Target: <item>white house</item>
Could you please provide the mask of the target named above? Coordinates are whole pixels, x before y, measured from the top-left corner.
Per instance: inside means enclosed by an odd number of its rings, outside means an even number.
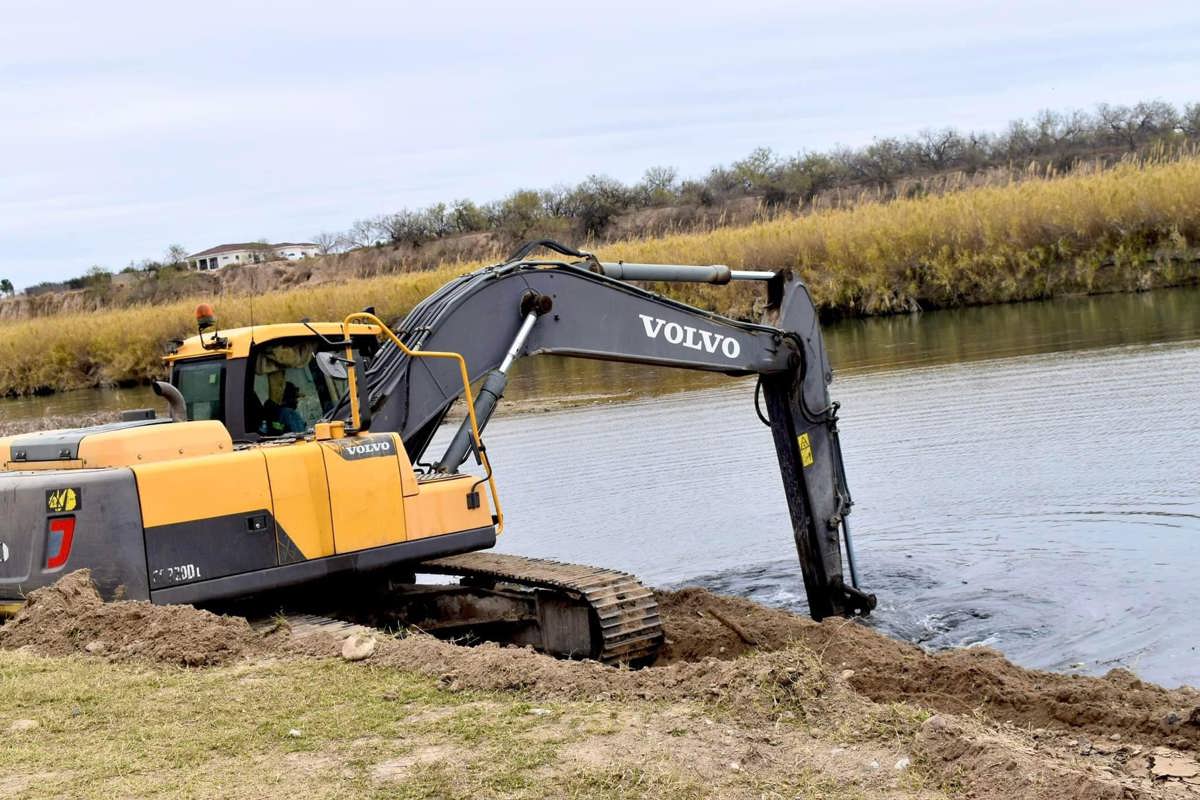
[[[218,269],[230,265],[249,264],[280,260],[288,260],[293,261],[318,255],[320,251],[318,245],[311,243],[291,243],[287,242],[272,244],[251,242],[219,245],[190,255],[186,258],[189,268],[204,271]]]

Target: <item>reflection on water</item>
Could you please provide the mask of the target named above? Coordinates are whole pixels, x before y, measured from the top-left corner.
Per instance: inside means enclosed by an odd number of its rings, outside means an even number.
[[[1199,684],[1200,520],[1200,289],[1179,289],[1136,295],[1118,295],[843,322],[826,327],[842,413],[847,469],[857,505],[853,517],[864,586],[881,597],[873,625],[931,647],[990,643],[1024,665],[1099,673],[1119,664],[1159,682]],[[697,583],[786,607],[802,609],[804,597],[769,432],[754,416],[752,380],[597,362],[542,358],[519,362],[508,397],[515,399],[591,394],[629,401],[611,406],[498,418],[487,430],[509,526],[500,546],[507,551],[629,568],[653,584]],[[138,389],[0,402],[0,419],[157,404],[148,391]]]
[[[60,416],[69,417],[100,411],[115,411],[138,408],[163,408],[163,402],[155,396],[149,387],[119,388],[72,391],[43,396],[0,399],[0,421],[31,419],[47,416],[56,417]]]

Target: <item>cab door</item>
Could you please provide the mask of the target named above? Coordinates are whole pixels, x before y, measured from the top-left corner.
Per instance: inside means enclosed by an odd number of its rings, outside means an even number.
[[[327,473],[335,553],[346,553],[403,542],[407,537],[401,477],[400,442],[396,434],[386,433],[327,440],[320,443]]]

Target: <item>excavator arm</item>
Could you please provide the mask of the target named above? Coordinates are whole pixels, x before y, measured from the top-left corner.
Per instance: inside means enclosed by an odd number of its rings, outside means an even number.
[[[858,589],[847,517],[851,504],[838,440],[837,404],[831,402],[827,388],[832,377],[814,305],[804,284],[787,272],[736,271],[726,267],[608,263],[549,240],[527,244],[507,261],[453,280],[413,309],[394,331],[409,350],[458,352],[465,358],[471,383],[480,382],[474,405],[480,427],[485,426],[504,390],[510,365],[520,356],[549,354],[717,372],[735,376],[757,375],[756,403],[760,417],[772,430],[812,617],[869,613],[876,599]],[[458,366],[443,360],[414,358],[387,342],[367,362],[358,387],[363,427],[400,433],[413,464],[425,463],[432,438],[463,389]],[[749,279],[766,283],[766,309],[762,324],[739,321],[678,302],[624,281],[628,280],[724,283]],[[436,472],[455,472],[476,445],[465,422],[444,454],[426,468]],[[547,248],[562,258],[531,258],[532,253]],[[345,401],[328,416],[347,418]]]

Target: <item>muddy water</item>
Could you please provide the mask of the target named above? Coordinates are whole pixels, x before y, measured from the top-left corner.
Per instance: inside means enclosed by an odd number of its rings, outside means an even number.
[[[826,328],[842,411],[847,467],[857,506],[852,516],[863,584],[881,598],[872,625],[933,648],[988,643],[1026,666],[1095,673],[1120,665],[1165,684],[1200,683],[1200,439],[1200,288],[845,322]],[[567,411],[499,417],[487,432],[509,523],[502,550],[621,567],[659,585],[696,584],[800,611],[805,604],[770,437],[753,412],[753,382],[703,374],[549,358],[520,361],[508,396],[515,406],[566,395],[605,403]],[[0,420],[156,404],[147,390],[72,393],[23,401],[0,401]]]
[[[1123,665],[1152,681],[1200,685],[1200,315],[1200,290],[1001,307],[836,326],[830,331],[848,472],[856,502],[853,520],[863,584],[881,598],[873,625],[934,648],[989,643],[1024,665],[1096,674]],[[604,407],[498,419],[487,435],[509,521],[503,550],[623,567],[658,585],[697,584],[799,611],[805,604],[770,438],[752,410],[753,382],[726,380],[715,386]],[[610,391],[636,393],[628,367],[613,368]],[[553,372],[525,378],[545,389],[554,385]]]

